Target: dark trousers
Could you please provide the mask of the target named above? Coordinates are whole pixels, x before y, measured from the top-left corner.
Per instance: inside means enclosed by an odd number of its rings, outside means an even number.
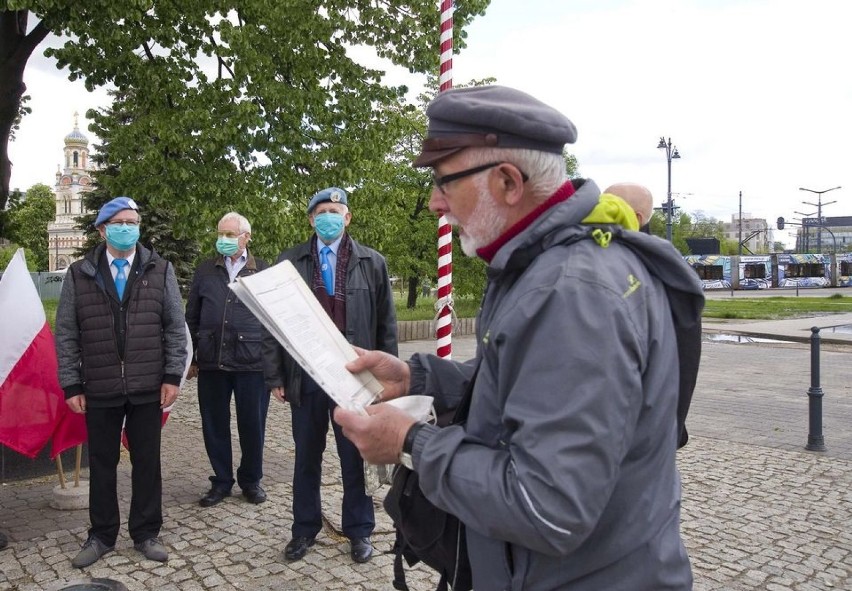
[[[128,526],[131,539],[136,543],[158,536],[162,525],[161,439],[162,413],[159,402],[136,405],[127,402],[123,406],[102,408],[88,407],[86,413],[88,440],[90,479],[89,488],[90,536],[94,536],[109,547],[115,544],[120,526],[120,517],[117,490],[117,468],[120,456],[122,423],[126,420],[125,428],[130,452],[132,489]]]
[[[234,396],[241,455],[236,481],[241,488],[259,484],[263,476],[263,454],[266,422],[271,392],[265,387],[263,372],[234,372],[214,370],[201,370],[198,377],[198,398],[205,446],[214,474],[210,479],[213,487],[230,491],[234,483],[231,429],[231,397]]]
[[[295,446],[295,459],[293,489],[293,515],[292,536],[314,538],[322,528],[320,491],[322,467],[322,457],[326,447],[326,438],[329,422],[332,423],[341,469],[343,484],[342,533],[349,538],[370,537],[375,526],[373,499],[365,494],[363,462],[357,449],[342,433],[341,428],[329,417],[335,405],[325,392],[315,387],[301,392],[301,406],[291,405],[292,429]]]

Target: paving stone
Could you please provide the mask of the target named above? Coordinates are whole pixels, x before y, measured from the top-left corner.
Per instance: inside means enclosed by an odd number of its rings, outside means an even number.
[[[824,428],[827,452],[806,452],[810,350],[807,345],[706,343],[701,372],[689,419],[690,443],[677,454],[683,481],[682,532],[694,568],[694,591],[802,591],[852,588],[852,386],[849,379],[849,347],[823,352]],[[290,512],[293,453],[287,406],[271,401],[267,431],[264,486],[270,501],[254,507],[236,495],[211,508],[201,508],[197,501],[209,487],[209,465],[204,450],[194,382],[189,382],[163,430],[164,526],[161,535],[171,554],[165,566],[142,559],[127,535],[130,459],[123,453],[119,467],[119,495],[123,520],[116,550],[82,573],[69,564],[87,535],[88,511],[61,512],[48,506],[55,478],[7,483],[0,490],[0,529],[11,535],[12,545],[0,553],[0,591],[52,591],[83,576],[110,578],[122,582],[130,591],[165,590],[195,591],[390,590],[392,556],[380,553],[393,546],[392,526],[379,504],[385,488],[375,495],[377,526],[373,541],[378,553],[368,565],[352,564],[347,540],[339,532],[342,491],[333,437],[329,439],[323,470],[323,504],[326,526],[304,560],[287,564],[282,557],[292,521]],[[406,572],[411,591],[432,591],[438,578],[421,564]],[[454,342],[454,359],[464,359],[473,352],[473,340],[466,337]],[[411,342],[400,345],[404,357],[431,344]],[[239,450],[234,423],[234,450]]]

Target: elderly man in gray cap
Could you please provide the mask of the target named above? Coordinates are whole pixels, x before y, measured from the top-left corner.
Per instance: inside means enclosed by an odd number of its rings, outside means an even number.
[[[389,404],[370,405],[367,417],[337,408],[334,417],[368,462],[400,462],[416,472],[422,492],[434,505],[456,516],[464,524],[474,589],[488,590],[657,591],[692,589],[691,567],[679,530],[681,490],[675,459],[677,440],[678,352],[669,293],[676,293],[689,321],[698,322],[703,301],[700,285],[671,245],[656,238],[610,226],[605,233],[581,224],[599,202],[599,189],[589,180],[567,178],[562,146],[577,140],[575,126],[562,114],[525,93],[505,87],[491,86],[449,90],[438,95],[428,107],[429,131],[414,165],[432,167],[434,184],[429,207],[458,228],[464,251],[488,263],[488,283],[477,324],[478,347],[475,359],[464,363],[417,353],[407,363],[375,351],[366,352],[347,366],[352,371],[371,370],[385,387],[383,398],[412,394],[434,395],[438,412],[457,403],[470,386],[470,408],[466,423],[442,428],[417,421]]]
[[[90,472],[89,509],[91,524],[86,542],[71,563],[73,567],[86,568],[114,549],[120,524],[116,471],[119,460],[123,424],[131,451],[132,487],[128,526],[135,548],[152,561],[167,562],[168,552],[158,537],[162,526],[161,433],[163,410],[175,402],[186,363],[186,336],[182,300],[172,264],[139,243],[141,218],[135,200],[119,196],[101,207],[94,224],[104,241],[71,266],[63,283],[56,319],[56,344],[59,366],[59,380],[71,411],[86,414]]]
[[[278,261],[291,261],[337,327],[352,344],[363,348],[380,350],[392,356],[397,355],[397,326],[389,276],[384,256],[354,240],[345,232],[353,216],[348,207],[349,197],[343,189],[332,187],[316,193],[308,202],[307,213],[315,234],[307,241],[281,254]],[[300,367],[270,335],[264,335],[264,369],[266,384],[277,400],[290,403],[295,451],[292,538],[285,547],[284,558],[288,561],[301,560],[314,543],[322,527],[321,499],[320,494],[322,460],[331,413],[335,406],[334,402]],[[364,563],[371,559],[373,551],[371,539],[375,524],[372,498],[366,494],[363,461],[354,445],[344,437],[338,425],[333,426],[343,481],[342,532],[350,541],[350,552],[353,562]]]

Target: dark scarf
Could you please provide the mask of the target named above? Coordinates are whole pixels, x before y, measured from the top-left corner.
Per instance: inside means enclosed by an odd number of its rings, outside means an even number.
[[[320,264],[317,249],[317,235],[313,235],[310,242],[310,249],[314,267],[311,284],[311,289],[325,310],[333,320],[338,329],[344,332],[346,324],[346,300],[345,296],[346,290],[347,269],[352,251],[352,244],[348,234],[344,233],[337,251],[337,260],[335,272],[335,292],[333,297],[328,295],[320,271]]]

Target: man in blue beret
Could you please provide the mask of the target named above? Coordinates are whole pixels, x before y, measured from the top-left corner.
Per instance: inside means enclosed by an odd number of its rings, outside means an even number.
[[[352,239],[346,231],[352,219],[346,190],[331,187],[318,192],[309,201],[306,214],[315,234],[307,241],[281,254],[277,261],[290,260],[349,343],[362,348],[375,349],[397,356],[397,325],[387,265],[382,255]],[[267,385],[277,400],[290,403],[295,451],[292,538],[285,547],[284,556],[287,561],[301,560],[314,543],[322,525],[320,489],[322,462],[330,416],[336,405],[267,332],[264,342],[264,371]],[[361,564],[370,560],[373,550],[370,537],[375,527],[373,500],[365,493],[364,464],[355,446],[343,436],[338,425],[333,424],[343,483],[342,532],[350,541],[350,553],[353,561]]]
[[[106,203],[99,211],[94,225],[104,241],[71,265],[62,286],[55,327],[60,383],[71,411],[86,414],[90,476],[89,509],[91,524],[84,546],[72,561],[74,568],[86,568],[114,549],[121,522],[117,494],[117,474],[123,424],[131,452],[132,488],[128,525],[134,547],[150,560],[167,562],[169,553],[158,537],[162,526],[161,437],[163,410],[175,403],[186,362],[186,335],[181,296],[172,264],[138,242],[141,219],[135,200],[120,196]]]
[[[442,428],[417,421],[389,404],[370,405],[365,416],[337,408],[334,417],[367,461],[378,464],[398,461],[417,473],[421,493],[437,507],[456,516],[464,526],[469,559],[468,586],[453,589],[474,589],[684,591],[692,588],[691,567],[679,530],[681,490],[675,455],[678,442],[679,340],[685,326],[699,337],[703,293],[697,277],[670,243],[608,222],[599,210],[599,188],[590,180],[568,178],[562,148],[577,139],[575,126],[559,111],[521,91],[498,85],[443,91],[430,104],[428,134],[414,165],[432,167],[433,185],[429,207],[457,227],[464,252],[486,262],[488,282],[477,323],[478,348],[475,359],[464,363],[417,353],[407,363],[380,352],[368,351],[347,366],[352,372],[370,370],[384,385],[383,398],[409,394],[434,394],[436,408],[451,408],[469,391],[467,422]],[[603,228],[584,224],[591,215]],[[459,573],[444,573],[451,582]]]

